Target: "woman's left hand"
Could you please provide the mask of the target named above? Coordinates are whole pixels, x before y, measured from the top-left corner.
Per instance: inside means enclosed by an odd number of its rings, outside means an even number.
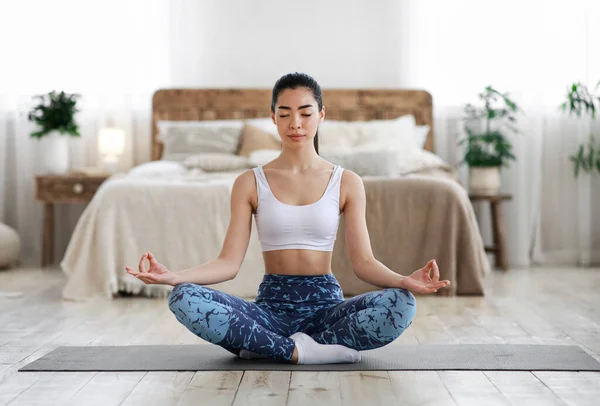
[[[435,260],[430,260],[424,267],[419,269],[403,279],[402,279],[400,287],[415,293],[420,293],[427,294],[437,292],[437,290],[450,284],[450,281],[446,280],[439,281],[439,269]],[[431,272],[433,269],[433,277],[431,277]]]

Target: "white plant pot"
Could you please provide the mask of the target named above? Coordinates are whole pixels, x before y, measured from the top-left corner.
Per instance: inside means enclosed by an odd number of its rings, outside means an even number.
[[[41,169],[44,173],[53,174],[63,174],[68,172],[69,164],[68,135],[63,135],[57,132],[52,132],[39,138],[39,148]]]
[[[500,167],[470,167],[470,189],[471,193],[491,195],[498,193],[500,188]]]

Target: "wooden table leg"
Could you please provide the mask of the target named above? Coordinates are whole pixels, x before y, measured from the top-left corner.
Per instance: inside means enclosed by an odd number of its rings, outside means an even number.
[[[505,246],[505,231],[504,227],[503,214],[501,206],[502,202],[500,201],[491,201],[491,209],[493,233],[494,245],[496,248],[495,259],[496,257],[496,266],[505,271],[507,270]]]
[[[44,203],[44,227],[43,231],[42,252],[42,259],[41,266],[44,267],[48,265],[52,265],[54,261],[53,255],[54,253],[54,205],[51,203]]]

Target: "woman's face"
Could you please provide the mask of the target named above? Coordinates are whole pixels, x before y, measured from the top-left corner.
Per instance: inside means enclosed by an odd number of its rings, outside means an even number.
[[[325,115],[324,108],[319,112],[317,102],[309,89],[303,88],[297,88],[295,89],[285,89],[279,95],[272,117],[273,121],[277,126],[279,135],[282,141],[283,145],[294,147],[309,145],[313,145],[313,141],[319,125],[323,120]]]

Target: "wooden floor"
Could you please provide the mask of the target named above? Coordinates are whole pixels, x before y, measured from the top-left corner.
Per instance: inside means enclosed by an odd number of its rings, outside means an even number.
[[[178,405],[195,404],[220,405],[447,405],[600,405],[600,373],[556,372],[439,371],[341,372],[210,372],[48,373],[16,372],[19,368],[62,345],[192,344],[202,341],[176,322],[163,300],[136,298],[122,298],[108,302],[81,303],[61,301],[60,292],[65,279],[60,270],[17,269],[0,272],[0,404],[21,405]],[[417,317],[410,328],[393,345],[437,343],[518,343],[579,345],[600,361],[600,269],[578,268],[546,269],[512,269],[507,273],[496,271],[486,278],[487,297],[417,297]]]

